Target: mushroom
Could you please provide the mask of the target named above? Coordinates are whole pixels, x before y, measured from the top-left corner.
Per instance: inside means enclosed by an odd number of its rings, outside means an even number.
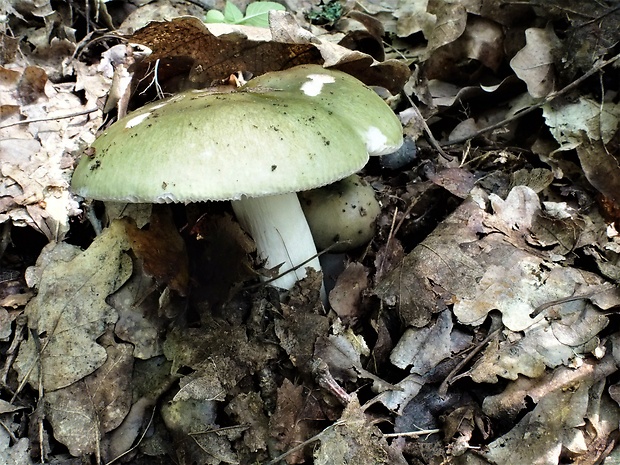
[[[381,210],[372,186],[355,174],[341,180],[323,187],[299,193],[300,202],[310,228],[316,246],[320,249],[329,249],[334,252],[343,252],[360,246],[368,242],[373,238],[375,229],[375,222]]]
[[[399,148],[402,142],[402,128],[397,117],[375,92],[350,75],[315,65],[302,65],[284,71],[268,73],[251,80],[236,92],[221,94],[204,91],[189,91],[145,106],[114,123],[95,140],[89,153],[83,156],[76,167],[71,184],[74,193],[86,198],[110,201],[147,203],[190,202],[214,200],[232,200],[232,207],[239,221],[255,240],[259,256],[265,259],[267,268],[281,265],[280,271],[295,270],[278,278],[273,284],[288,290],[305,275],[305,266],[321,269],[316,257],[302,267],[299,266],[316,255],[316,249],[296,193],[332,183],[357,171],[365,165],[369,155],[387,154]]]

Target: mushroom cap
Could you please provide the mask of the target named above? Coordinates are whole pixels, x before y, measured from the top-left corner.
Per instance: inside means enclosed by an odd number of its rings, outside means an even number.
[[[375,236],[375,222],[381,212],[381,208],[375,196],[374,188],[364,180],[355,174],[323,187],[306,191],[299,194],[300,203],[305,215],[315,243],[319,250],[330,248],[330,252],[342,252],[356,248],[369,242]]]
[[[396,150],[402,144],[402,128],[398,119],[387,105],[373,91],[351,76],[315,65],[303,65],[284,71],[264,74],[233,93],[215,94],[204,91],[190,91],[145,106],[111,125],[93,143],[94,154],[81,157],[72,179],[72,190],[80,196],[102,200],[152,203],[239,199],[243,196],[254,197],[301,191],[328,184],[354,173],[366,164],[369,154],[383,154]]]

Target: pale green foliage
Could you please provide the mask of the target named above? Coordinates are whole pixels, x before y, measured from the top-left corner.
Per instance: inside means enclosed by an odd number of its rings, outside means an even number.
[[[269,11],[276,10],[281,11],[285,10],[284,6],[278,3],[266,1],[254,2],[248,5],[244,15],[236,5],[227,0],[223,14],[218,10],[209,10],[206,15],[205,22],[210,23],[219,23],[238,24],[261,27],[269,27],[268,19]]]

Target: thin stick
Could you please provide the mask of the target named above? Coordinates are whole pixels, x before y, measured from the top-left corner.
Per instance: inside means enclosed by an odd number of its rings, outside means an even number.
[[[430,144],[446,161],[451,161],[455,158],[444,152],[440,143],[435,138],[421,113],[411,98],[411,97],[407,95],[407,98],[418,118],[423,127],[425,133]]]
[[[597,291],[599,292],[594,292],[588,293],[581,295],[577,295],[559,299],[547,302],[536,307],[534,311],[529,315],[530,318],[534,318],[536,317],[545,310],[553,306],[574,301],[585,299],[588,299],[596,294],[601,291]]]
[[[620,58],[620,54],[618,54],[607,60],[600,62],[582,76],[558,91],[552,92],[541,101],[514,115],[497,123],[482,129],[471,135],[445,142],[441,144],[442,148],[463,143],[476,137],[508,124],[538,109],[560,96],[568,93],[588,78],[606,66],[614,62]]]
[[[382,436],[385,438],[404,437],[419,437],[439,433],[442,431],[439,429],[431,429],[427,430],[422,430],[410,432],[394,433],[383,434]]]
[[[269,279],[253,285],[246,286],[242,289],[247,290],[252,289],[264,286],[274,281],[287,274],[295,271],[299,269],[314,259],[323,255],[331,250],[336,246],[350,241],[338,241],[305,260],[299,264],[278,274],[278,275]]]
[[[50,116],[42,118],[28,119],[20,121],[10,123],[0,126],[0,130],[3,129],[14,126],[40,122],[57,120],[62,119],[70,118],[84,115],[89,114],[95,112],[99,110],[99,108],[92,108],[78,112],[56,116]]]

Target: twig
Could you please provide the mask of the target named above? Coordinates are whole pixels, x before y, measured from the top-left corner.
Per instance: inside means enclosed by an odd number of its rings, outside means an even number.
[[[442,143],[441,146],[446,147],[463,143],[476,137],[508,124],[540,108],[560,96],[566,94],[571,91],[588,78],[606,66],[612,63],[620,58],[620,54],[618,54],[607,60],[600,62],[583,75],[560,90],[549,94],[541,101],[514,115],[499,122],[480,130],[473,134],[467,136]]]
[[[439,429],[431,429],[427,430],[422,430],[410,432],[394,433],[389,433],[381,435],[385,438],[402,437],[419,437],[439,433],[442,431]]]
[[[534,318],[536,317],[545,310],[553,306],[565,303],[584,299],[588,299],[599,292],[598,290],[597,292],[592,292],[580,295],[576,295],[547,302],[536,307],[534,311],[529,315],[530,318]]]
[[[451,161],[455,158],[445,153],[442,147],[433,135],[424,118],[415,104],[409,95],[406,95],[412,108],[422,125],[425,133],[430,144],[446,161]]]
[[[99,110],[99,108],[93,108],[77,112],[56,116],[50,116],[42,118],[28,119],[20,121],[5,124],[0,126],[0,130],[3,129],[14,126],[27,124],[47,121],[51,121],[60,119],[64,119],[89,114],[95,112]]]
[[[295,271],[299,269],[308,263],[316,258],[321,256],[328,252],[338,245],[349,242],[350,241],[338,241],[305,260],[299,264],[290,268],[280,273],[273,277],[259,283],[250,285],[248,286],[244,286],[243,290],[249,290],[264,286],[276,280],[285,275]]]

